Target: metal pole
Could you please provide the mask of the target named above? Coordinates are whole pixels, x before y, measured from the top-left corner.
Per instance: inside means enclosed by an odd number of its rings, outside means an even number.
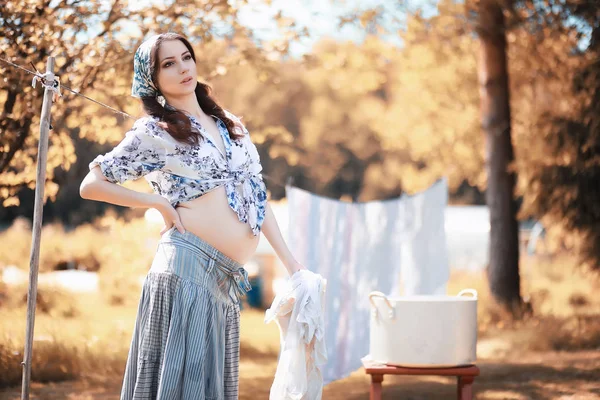
[[[39,264],[40,244],[43,214],[43,206],[48,146],[48,138],[50,125],[51,109],[53,94],[53,90],[45,84],[45,87],[40,125],[40,136],[39,140],[34,212],[33,221],[32,243],[30,257],[30,268],[28,293],[27,316],[26,338],[23,363],[22,388],[21,400],[29,400],[29,388],[31,372],[31,365],[36,305]],[[54,79],[54,65],[55,61],[54,57],[49,57],[47,64],[46,75],[46,82],[53,85]]]

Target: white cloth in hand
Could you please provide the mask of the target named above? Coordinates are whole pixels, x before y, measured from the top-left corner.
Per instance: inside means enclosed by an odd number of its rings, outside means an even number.
[[[324,327],[325,328],[324,314],[326,281],[321,275],[305,270],[300,270],[291,276],[284,287],[277,295],[265,315],[265,324],[274,321],[278,324],[280,331],[280,354],[274,381],[270,393],[270,400],[320,400],[322,396],[323,382],[321,367],[326,364],[327,356]]]

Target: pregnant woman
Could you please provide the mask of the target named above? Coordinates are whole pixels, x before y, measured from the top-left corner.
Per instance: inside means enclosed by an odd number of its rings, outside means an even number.
[[[210,87],[196,80],[196,56],[188,40],[178,34],[168,33],[149,37],[135,53],[132,96],[140,98],[147,116],[138,119],[122,141],[109,153],[96,157],[90,164],[90,171],[81,184],[80,193],[83,198],[130,207],[155,208],[162,214],[165,224],[153,262],[144,282],[125,372],[121,395],[121,400],[140,399],[238,399],[240,297],[251,289],[243,265],[254,255],[261,231],[275,250],[290,275],[305,268],[295,260],[286,245],[266,197],[259,156],[248,132],[239,119],[216,103],[210,95]],[[144,176],[155,193],[139,193],[116,184]]]

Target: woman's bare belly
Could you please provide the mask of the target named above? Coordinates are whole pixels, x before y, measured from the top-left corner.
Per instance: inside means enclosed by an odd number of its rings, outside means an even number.
[[[214,247],[230,258],[242,264],[248,262],[255,252],[259,241],[259,235],[253,235],[249,224],[240,222],[237,215],[229,206],[224,186],[221,186],[193,200],[180,203],[176,209],[183,225],[186,230],[194,234]]]

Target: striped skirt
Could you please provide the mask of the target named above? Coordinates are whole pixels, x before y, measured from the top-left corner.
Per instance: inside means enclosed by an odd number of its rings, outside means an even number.
[[[240,297],[250,290],[247,273],[239,263],[229,258],[195,235],[189,232],[182,234],[173,228],[162,235],[150,270],[144,282],[122,386],[121,400],[180,400],[238,399],[238,394]]]

